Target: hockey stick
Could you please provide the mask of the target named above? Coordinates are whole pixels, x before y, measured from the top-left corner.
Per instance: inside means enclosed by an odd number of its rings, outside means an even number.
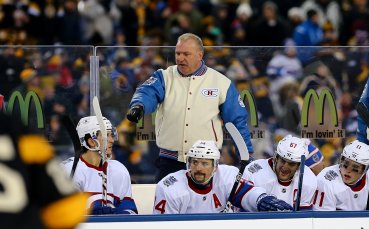
[[[365,104],[363,102],[359,102],[356,107],[356,109],[358,113],[361,117],[365,123],[368,129],[369,125],[369,111]],[[369,194],[368,192],[368,197],[367,201],[366,210],[369,210]]]
[[[107,163],[106,159],[107,159],[106,153],[107,147],[107,132],[106,127],[103,121],[103,117],[101,111],[98,99],[96,96],[93,99],[93,107],[97,120],[99,124],[102,137],[103,140],[101,148],[102,166],[103,167],[102,182],[103,206],[107,206]]]
[[[234,197],[236,190],[243,175],[245,168],[249,163],[249,152],[245,142],[240,133],[234,125],[234,124],[229,122],[224,125],[231,136],[240,154],[241,159],[239,171],[237,175],[229,197],[226,206],[225,212],[229,211],[229,208],[232,206],[231,201]]]
[[[74,159],[70,175],[71,178],[73,178],[79,159],[82,153],[82,148],[81,144],[79,140],[79,137],[76,130],[76,127],[69,115],[63,115],[61,119],[61,120],[67,131],[72,141],[74,148]]]
[[[295,209],[293,210],[298,211],[300,210],[300,206],[301,198],[302,188],[304,172],[305,162],[306,158],[305,155],[302,155],[301,158],[299,174],[298,187],[296,199],[295,208]]]

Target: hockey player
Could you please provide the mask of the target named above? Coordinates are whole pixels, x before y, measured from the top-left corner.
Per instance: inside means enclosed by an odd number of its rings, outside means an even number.
[[[54,158],[54,151],[52,147],[43,136],[27,133],[22,128],[20,123],[12,119],[8,116],[0,112],[0,216],[1,228],[8,229],[15,228],[19,229],[30,228],[34,229],[49,228],[73,228],[85,219],[87,196],[77,190],[70,179],[64,173],[60,173],[61,168],[58,161]]]
[[[255,160],[246,167],[243,177],[251,182],[256,186],[265,188],[266,192],[272,194],[291,205],[295,205],[296,194],[298,189],[299,169],[302,155],[308,156],[308,143],[306,139],[302,139],[288,135],[281,140],[280,140],[273,158]],[[316,175],[305,165],[300,204],[300,210],[312,210],[312,199],[317,187]]]
[[[321,171],[317,178],[318,183],[317,194],[314,198],[314,210],[323,211],[331,211],[340,210],[353,211],[366,210],[369,188],[368,182],[369,176],[368,170],[369,164],[369,146],[357,140],[356,140],[344,147],[339,164],[328,167]]]
[[[214,141],[210,141],[198,140],[190,149],[187,155],[187,163],[186,161],[187,170],[181,170],[170,174],[163,178],[156,186],[155,200],[153,214],[173,214],[196,213],[219,213],[225,210],[227,201],[234,183],[238,170],[235,166],[219,165],[220,153]],[[267,194],[263,188],[256,187],[242,179],[235,195],[231,201],[234,206],[249,211],[277,211],[292,210],[291,206],[283,201],[279,200],[273,196]]]
[[[91,194],[90,195],[87,207],[91,209],[91,213],[95,215],[104,214],[137,214],[137,209],[134,200],[132,199],[131,182],[130,176],[128,171],[123,164],[115,160],[107,160],[103,165],[102,162],[102,157],[103,157],[101,148],[102,144],[102,137],[99,125],[96,116],[89,116],[81,119],[78,124],[76,129],[82,146],[83,146],[83,151],[76,169],[73,179],[81,191]],[[107,146],[106,157],[110,159],[112,155],[112,146],[117,135],[115,130],[109,120],[103,117],[103,120],[107,130]],[[107,174],[107,198],[108,204],[106,207],[102,203],[103,199],[102,190],[102,174],[105,167]],[[70,173],[74,159],[72,156],[63,163],[67,172]]]

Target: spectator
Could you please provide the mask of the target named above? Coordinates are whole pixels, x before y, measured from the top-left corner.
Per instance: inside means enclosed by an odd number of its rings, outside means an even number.
[[[263,4],[262,16],[258,17],[252,27],[252,29],[248,34],[252,35],[251,40],[251,44],[255,46],[282,46],[284,41],[289,35],[289,30],[287,22],[282,18],[278,14],[278,8],[276,4],[270,1],[268,1]],[[273,39],[269,38],[273,37]]]
[[[307,11],[306,16],[307,14],[307,19],[303,23],[296,27],[293,33],[293,39],[297,46],[319,46],[323,39],[323,32],[322,28],[319,24],[319,16],[316,11],[312,9]],[[316,48],[305,48],[301,49],[298,53],[298,57],[302,62],[304,64],[308,63],[312,58],[315,52],[316,52]]]
[[[189,32],[196,34],[200,34],[202,31],[202,24],[201,24],[203,16],[202,16],[201,12],[196,9],[193,1],[191,0],[180,0],[178,13],[177,12],[169,17],[165,25],[164,33],[168,35],[173,33],[169,32],[173,26],[174,25],[180,25],[183,27],[183,23],[188,23],[188,27],[184,27],[190,30],[186,31]],[[172,45],[176,42],[177,37],[171,38],[172,37],[167,37],[167,40],[171,46]]]
[[[342,18],[341,10],[339,5],[337,1],[333,0],[307,0],[301,5],[301,9],[306,13],[311,9],[316,11],[319,16],[319,20],[318,22],[320,26],[320,27],[324,28],[327,24],[331,24],[333,32],[332,36],[336,39],[339,35],[339,30],[341,26]]]

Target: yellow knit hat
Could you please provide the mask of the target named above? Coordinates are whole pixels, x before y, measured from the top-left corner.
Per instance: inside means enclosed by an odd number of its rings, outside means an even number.
[[[28,68],[24,69],[20,74],[20,77],[23,82],[27,82],[37,75],[37,73],[34,69]]]

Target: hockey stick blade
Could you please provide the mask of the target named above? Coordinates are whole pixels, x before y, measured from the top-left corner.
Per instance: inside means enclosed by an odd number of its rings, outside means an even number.
[[[79,137],[76,130],[75,125],[70,116],[66,115],[62,115],[61,119],[62,123],[66,129],[72,141],[74,148],[74,159],[70,175],[71,178],[73,178],[79,159],[82,153],[82,148],[81,144],[79,140]]]
[[[365,104],[363,102],[359,102],[356,107],[356,109],[358,113],[361,117],[365,123],[368,129],[369,125],[369,111]],[[369,210],[369,193],[368,195],[367,203],[366,208],[366,210]]]
[[[95,96],[93,99],[93,107],[97,120],[99,124],[103,142],[101,149],[102,164],[103,168],[102,181],[102,187],[103,193],[102,191],[103,197],[103,205],[107,207],[107,170],[107,166],[106,161],[107,157],[106,153],[107,147],[107,132],[106,127],[104,123],[102,114],[99,103],[98,98]]]
[[[240,133],[234,125],[234,124],[229,122],[224,125],[231,136],[236,145],[237,148],[240,154],[241,161],[248,161],[249,159],[249,154],[247,146],[243,138]]]
[[[301,158],[300,168],[298,184],[298,189],[296,198],[295,209],[293,210],[298,211],[300,210],[300,206],[301,198],[302,188],[304,172],[305,162],[306,158],[305,155],[302,155]]]
[[[237,175],[229,197],[226,206],[226,211],[229,211],[230,206],[232,205],[230,201],[233,199],[235,193],[241,179],[246,166],[248,165],[249,161],[249,153],[247,147],[247,146],[240,133],[234,125],[234,124],[229,122],[224,125],[231,136],[236,145],[236,146],[239,151],[241,160],[240,165],[239,171]]]
[[[103,142],[102,147],[101,151],[102,149],[103,162],[105,162],[106,158],[107,139],[107,131],[105,125],[103,121],[103,117],[101,111],[98,99],[96,96],[93,99],[93,107],[97,120],[99,124],[102,136]]]

